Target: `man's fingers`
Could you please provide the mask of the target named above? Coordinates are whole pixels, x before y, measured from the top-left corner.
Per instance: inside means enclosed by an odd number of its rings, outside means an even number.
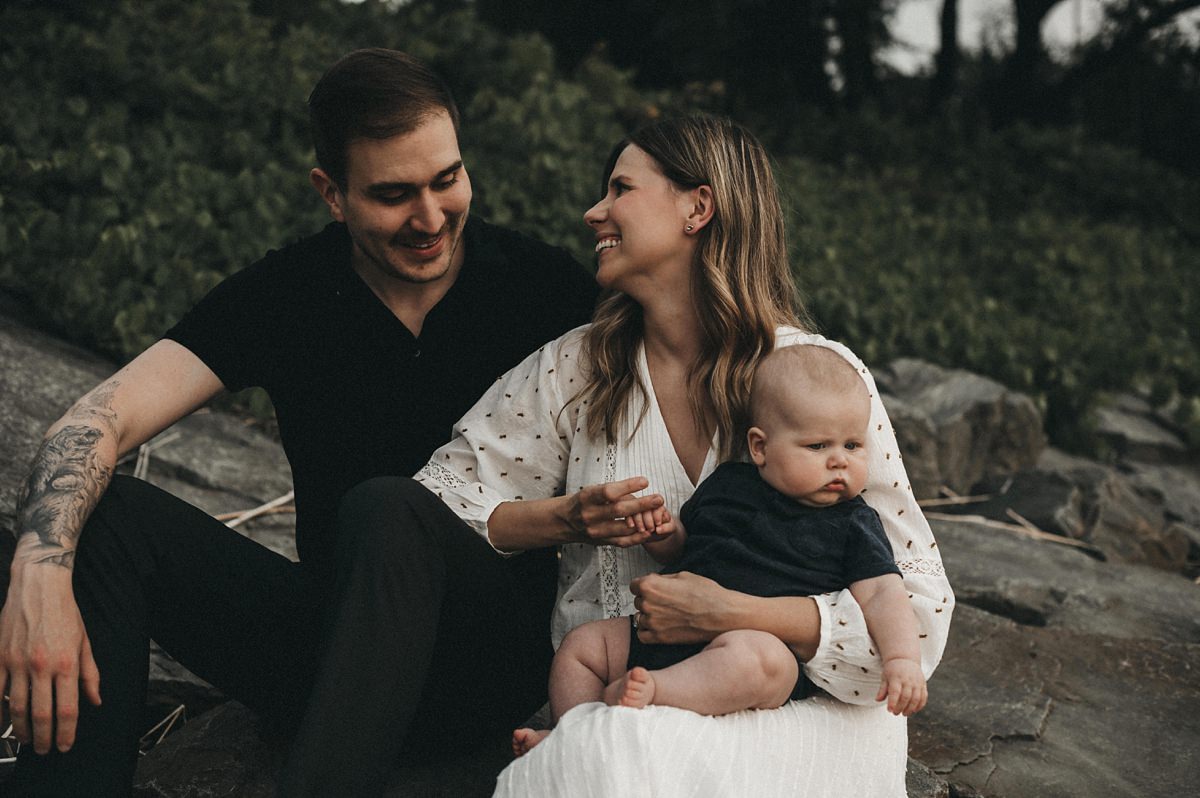
[[[13,728],[13,735],[21,743],[28,744],[31,739],[29,720],[29,689],[28,678],[24,672],[19,671],[10,674],[9,699],[10,718]]]
[[[65,752],[69,750],[74,742],[78,716],[78,678],[68,674],[60,674],[54,681],[54,691],[55,744],[59,751]]]
[[[80,680],[84,689],[84,693],[90,702],[95,706],[99,706],[101,702],[100,689],[100,673],[94,658],[89,639],[85,631],[81,649]]]
[[[35,672],[31,686],[31,707],[30,716],[32,724],[32,733],[35,753],[46,754],[50,750],[54,717],[54,706],[53,683],[48,675]]]

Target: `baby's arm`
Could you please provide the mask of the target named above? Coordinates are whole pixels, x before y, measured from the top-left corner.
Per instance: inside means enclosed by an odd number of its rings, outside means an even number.
[[[661,507],[653,511],[653,518],[648,521],[643,520],[643,525],[653,529],[655,536],[642,544],[649,554],[660,564],[667,564],[677,559],[681,553],[686,537],[686,532],[680,520],[672,517],[665,507]],[[643,517],[651,513],[642,513]]]
[[[862,609],[870,636],[878,647],[883,663],[882,682],[875,701],[887,699],[889,712],[907,716],[920,711],[927,701],[927,687],[921,668],[916,619],[900,576],[894,573],[853,582],[848,588]]]

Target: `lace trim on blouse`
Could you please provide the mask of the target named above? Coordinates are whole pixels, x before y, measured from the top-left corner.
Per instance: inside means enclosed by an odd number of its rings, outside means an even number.
[[[605,618],[620,617],[622,605],[621,586],[619,581],[617,557],[617,546],[601,546],[598,550],[601,602]],[[616,445],[610,442],[606,447],[605,454],[606,459],[603,482],[608,483],[616,480]]]
[[[469,483],[452,470],[438,463],[430,461],[418,471],[418,477],[424,476],[445,487],[454,489],[466,487]]]
[[[897,565],[903,574],[938,576],[945,576],[944,566],[940,560],[930,559],[908,559],[898,561]]]

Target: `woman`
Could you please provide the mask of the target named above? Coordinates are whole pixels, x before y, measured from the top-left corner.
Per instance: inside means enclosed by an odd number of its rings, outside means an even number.
[[[751,135],[725,119],[694,117],[651,124],[619,145],[606,168],[602,199],[584,215],[595,232],[599,282],[607,291],[591,323],[552,341],[499,380],[459,424],[454,440],[437,451],[417,478],[502,553],[553,545],[560,546],[559,586],[552,627],[555,647],[570,629],[586,620],[638,613],[640,636],[646,642],[702,642],[731,629],[750,628],[772,633],[801,653],[810,679],[847,704],[823,698],[789,704],[776,711],[706,718],[665,707],[632,713],[588,704],[566,714],[556,734],[501,775],[499,794],[577,795],[696,794],[819,794],[823,784],[837,794],[904,795],[905,726],[872,705],[881,669],[858,606],[847,591],[818,597],[759,598],[729,591],[695,575],[657,576],[655,561],[640,546],[654,531],[634,528],[625,518],[664,506],[673,514],[720,461],[739,457],[751,377],[758,362],[776,346],[809,342],[832,348],[857,366],[872,397],[870,482],[864,496],[882,517],[921,624],[923,669],[930,673],[942,651],[953,601],[931,534],[909,489],[889,422],[868,372],[846,348],[806,332],[787,264],[782,212],[766,155]]]

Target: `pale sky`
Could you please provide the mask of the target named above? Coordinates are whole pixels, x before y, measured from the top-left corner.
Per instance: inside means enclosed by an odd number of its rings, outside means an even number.
[[[931,68],[939,39],[939,18],[943,0],[901,0],[890,27],[899,44],[884,50],[883,59],[908,75]],[[1014,26],[1012,0],[959,0],[959,41],[965,50],[978,50],[985,41],[1005,43],[1005,50],[1011,49]],[[1102,20],[1102,0],[1063,0],[1049,14],[1043,24],[1043,37],[1052,53],[1069,51],[1077,41],[1086,41],[1096,33]],[[1200,36],[1200,12],[1194,11],[1181,16],[1179,25],[1195,36]]]

